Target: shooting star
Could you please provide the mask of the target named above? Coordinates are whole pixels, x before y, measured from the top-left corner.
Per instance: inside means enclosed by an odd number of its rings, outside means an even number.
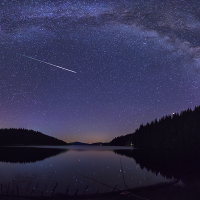
[[[61,69],[75,73],[78,73],[76,72],[65,68],[49,63],[44,61],[31,57],[21,54],[17,53],[15,53],[20,55],[34,60],[47,64]]]

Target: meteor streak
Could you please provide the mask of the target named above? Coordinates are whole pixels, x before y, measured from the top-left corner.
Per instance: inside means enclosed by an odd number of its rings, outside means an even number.
[[[46,64],[51,65],[58,68],[68,71],[75,73],[78,73],[76,72],[65,68],[49,63],[44,61],[34,58],[21,54],[17,53],[15,53],[25,57],[38,61]]]

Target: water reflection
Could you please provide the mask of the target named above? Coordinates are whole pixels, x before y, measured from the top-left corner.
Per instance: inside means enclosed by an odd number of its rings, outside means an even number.
[[[167,179],[160,175],[155,175],[145,169],[141,169],[131,155],[129,158],[129,153],[136,151],[129,148],[113,147],[64,147],[68,149],[62,149],[43,148],[33,148],[27,147],[25,148],[13,147],[5,151],[10,152],[0,156],[1,160],[0,165],[1,170],[0,173],[0,181],[4,186],[6,191],[9,181],[11,184],[10,188],[14,188],[14,192],[16,189],[16,184],[19,189],[20,194],[25,194],[30,193],[35,186],[39,183],[39,184],[33,195],[40,195],[43,190],[43,195],[50,195],[53,188],[57,185],[55,193],[65,193],[69,185],[69,194],[74,194],[78,190],[78,195],[83,194],[87,186],[88,186],[86,194],[96,193],[97,189],[101,193],[113,191],[111,190],[113,189],[101,184],[101,182],[114,188],[117,184],[117,189],[125,189],[126,187],[133,188],[167,181]],[[81,174],[94,179],[92,180],[80,175]],[[115,152],[127,156],[121,156],[113,152]],[[99,183],[92,181],[96,179]],[[25,153],[28,156],[24,156]],[[29,162],[35,162],[33,163],[27,163]]]
[[[45,159],[65,152],[69,150],[65,149],[47,148],[43,148],[25,147],[0,147],[0,162],[19,163],[31,163],[44,160]]]
[[[173,178],[177,179],[181,179],[183,183],[187,184],[191,184],[195,182],[200,182],[200,167],[199,154],[192,154],[188,154],[185,152],[171,151],[167,150],[159,151],[151,150],[147,151],[143,150],[126,151],[118,150],[114,150],[114,152],[120,155],[124,155],[126,156],[134,159],[141,169],[148,169],[146,170],[152,172],[157,175],[160,174],[165,177],[169,179]]]

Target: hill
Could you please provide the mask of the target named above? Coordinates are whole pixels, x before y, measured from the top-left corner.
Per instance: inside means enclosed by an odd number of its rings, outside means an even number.
[[[17,146],[21,145],[21,146],[40,145],[67,145],[67,143],[63,141],[58,139],[44,134],[40,132],[31,130],[23,129],[16,129],[13,128],[9,129],[0,129],[0,146]]]
[[[111,144],[107,143],[98,142],[96,143],[89,144],[92,146],[109,146]]]
[[[74,142],[70,143],[67,144],[71,145],[90,145],[90,144],[79,142]]]
[[[89,144],[88,143],[76,142],[71,142],[73,143],[68,143],[68,145],[81,145],[86,146],[84,145],[91,146],[109,146],[109,143],[103,143],[101,142]]]
[[[200,106],[193,109],[195,110],[187,109],[186,111],[182,111],[180,114],[176,113],[175,114],[162,117],[158,122],[156,119],[149,124],[144,125],[142,124],[134,133],[123,136],[118,137],[114,139],[110,142],[110,145],[119,145],[121,146],[133,144],[137,148],[147,149],[151,148],[158,149],[174,149],[188,151],[192,152],[200,150]]]

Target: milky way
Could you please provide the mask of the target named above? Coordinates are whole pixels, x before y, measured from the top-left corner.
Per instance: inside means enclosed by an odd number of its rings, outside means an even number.
[[[181,0],[177,1],[147,0],[111,0],[51,1],[43,0],[23,1],[4,1],[0,2],[0,113],[0,128],[19,127],[37,130],[64,140],[68,142],[75,141],[90,142],[109,141],[115,137],[133,132],[140,124],[149,122],[157,118],[199,105],[200,63],[200,5],[198,1]],[[76,74],[63,71],[55,67],[47,67],[42,63],[17,55],[15,52],[49,63],[53,63],[64,68],[75,70]]]

